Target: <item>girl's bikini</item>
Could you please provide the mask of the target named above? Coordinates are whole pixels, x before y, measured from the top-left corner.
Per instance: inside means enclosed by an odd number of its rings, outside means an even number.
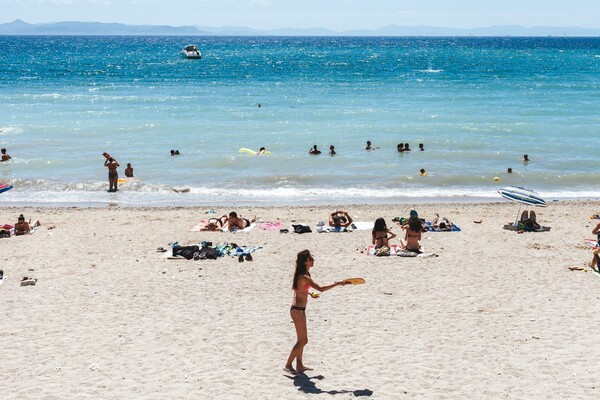
[[[294,290],[294,300],[295,302],[297,292],[298,293],[306,293],[308,296],[308,293],[310,286],[309,284],[306,284],[305,290],[303,291]],[[292,305],[290,309],[290,311],[294,310],[298,310],[303,312],[304,313],[306,308],[305,306],[303,307]]]

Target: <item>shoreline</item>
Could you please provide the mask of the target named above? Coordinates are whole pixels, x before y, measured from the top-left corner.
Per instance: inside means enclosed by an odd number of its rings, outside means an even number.
[[[202,207],[249,207],[266,208],[289,207],[321,207],[333,205],[338,205],[346,207],[353,206],[366,206],[381,207],[399,205],[421,204],[426,205],[489,204],[499,204],[511,202],[500,197],[464,197],[460,199],[454,197],[450,198],[436,197],[407,197],[396,201],[350,202],[333,202],[329,199],[318,202],[295,203],[283,202],[256,202],[241,200],[229,202],[225,201],[205,202],[199,202],[195,204],[159,203],[155,205],[128,204],[123,202],[113,201],[101,202],[97,201],[91,202],[57,202],[53,203],[28,201],[18,202],[0,202],[0,208],[55,208],[59,209],[78,208],[107,209],[115,208],[132,209],[168,209],[177,208],[190,209]],[[580,197],[582,198],[564,197],[547,199],[547,205],[569,202],[579,203],[584,202],[600,202],[600,198]]]

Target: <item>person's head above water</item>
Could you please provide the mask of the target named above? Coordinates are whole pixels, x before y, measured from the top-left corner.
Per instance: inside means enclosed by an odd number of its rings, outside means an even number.
[[[261,147],[259,150],[259,152],[264,151],[267,149],[265,147]]]

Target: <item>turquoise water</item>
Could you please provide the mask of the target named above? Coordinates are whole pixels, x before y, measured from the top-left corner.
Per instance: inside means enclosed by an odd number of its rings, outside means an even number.
[[[548,197],[600,197],[600,161],[594,151],[600,126],[600,38],[404,38],[140,37],[0,37],[0,147],[6,147],[14,160],[0,164],[0,182],[12,183],[16,188],[0,195],[0,203],[116,203],[124,205],[176,205],[234,203],[271,204],[396,202],[416,198],[438,200],[498,197],[495,190],[504,185],[525,185]],[[108,193],[103,152],[109,152],[121,163],[120,174],[129,161],[140,181],[123,184],[119,193]],[[178,53],[188,43],[197,43],[204,54],[202,60],[185,60]],[[242,146],[256,150],[263,145],[273,154],[258,158],[238,153]],[[409,142],[414,151],[398,154],[396,144]],[[324,154],[309,157],[308,149],[316,143]],[[329,158],[326,149],[333,143],[339,155]],[[370,152],[363,150],[368,139],[379,149]],[[170,157],[169,149],[180,149],[181,156]],[[523,165],[522,154],[528,154],[532,162]],[[425,178],[418,175],[421,168],[428,170]],[[421,142],[427,151],[415,151]]]

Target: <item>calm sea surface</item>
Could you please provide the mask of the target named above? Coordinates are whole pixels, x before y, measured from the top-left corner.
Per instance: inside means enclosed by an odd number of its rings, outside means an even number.
[[[0,194],[0,204],[27,203],[117,203],[122,205],[277,204],[398,202],[415,198],[461,201],[480,197],[499,198],[495,190],[504,185],[526,185],[549,199],[568,197],[600,198],[600,160],[596,142],[600,134],[600,38],[347,38],[197,37],[22,37],[0,36],[0,147],[6,147],[13,161],[0,164],[0,182],[12,183],[16,189]],[[122,184],[118,193],[107,193],[107,173],[101,153],[107,151],[121,163],[120,176],[129,161],[139,181]],[[203,54],[202,60],[185,60],[178,53],[188,43],[198,44]],[[263,145],[273,154],[258,157],[240,153],[239,148],[257,149]],[[412,153],[397,153],[397,143],[411,143]],[[308,149],[315,144],[324,151],[320,156],[308,156]],[[338,156],[327,156],[328,145],[335,145]],[[379,149],[365,152],[367,139]],[[170,149],[180,149],[181,156],[170,157]],[[523,154],[528,154],[532,162],[523,164]],[[416,151],[420,142],[426,151]],[[423,167],[428,176],[418,175]]]

